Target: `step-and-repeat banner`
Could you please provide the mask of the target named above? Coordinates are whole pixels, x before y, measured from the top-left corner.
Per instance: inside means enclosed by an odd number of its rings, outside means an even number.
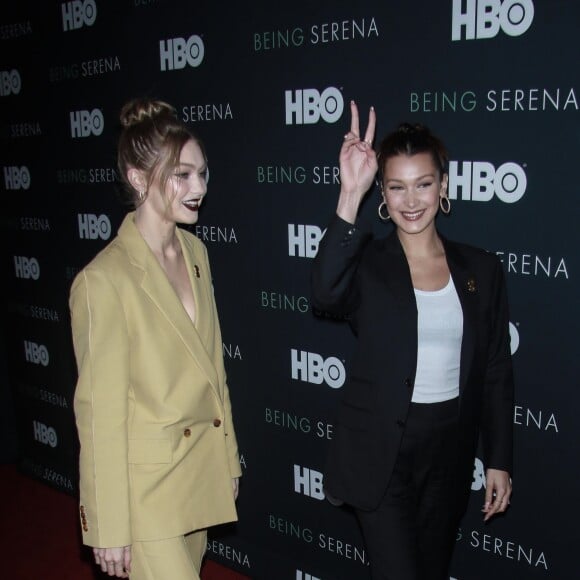
[[[117,199],[116,147],[119,109],[129,97],[150,96],[168,100],[207,146],[210,167],[209,194],[194,232],[208,245],[223,333],[223,344],[244,471],[239,502],[240,522],[211,532],[208,556],[259,580],[348,580],[369,578],[368,558],[353,514],[324,500],[321,472],[355,339],[346,324],[315,318],[310,305],[309,282],[312,257],[335,209],[339,186],[337,153],[349,124],[348,101],[356,99],[364,120],[371,104],[377,109],[379,138],[402,121],[424,122],[443,138],[450,151],[451,215],[437,218],[445,236],[483,247],[501,256],[508,283],[516,383],[514,496],[508,515],[483,525],[484,464],[476,458],[469,510],[458,532],[452,575],[459,580],[568,579],[577,572],[580,399],[577,345],[579,325],[579,68],[578,34],[580,3],[575,0],[422,0],[290,2],[194,2],[183,0],[88,0],[3,2],[0,21],[0,188],[4,197],[2,258],[7,377],[16,411],[22,470],[65,492],[76,494],[78,446],[71,405],[76,373],[71,344],[67,301],[71,279],[114,235],[126,210]],[[391,232],[376,216],[380,193],[370,191],[360,220],[379,237]]]

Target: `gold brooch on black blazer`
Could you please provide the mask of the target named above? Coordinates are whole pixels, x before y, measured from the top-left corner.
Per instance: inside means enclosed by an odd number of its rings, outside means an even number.
[[[475,293],[476,291],[476,283],[474,278],[472,277],[470,277],[467,281],[467,290],[471,293]]]

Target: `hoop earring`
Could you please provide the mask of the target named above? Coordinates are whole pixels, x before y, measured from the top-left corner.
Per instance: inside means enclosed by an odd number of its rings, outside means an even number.
[[[380,205],[378,207],[378,212],[379,218],[383,221],[387,221],[392,217],[387,213],[386,218],[383,214],[382,210],[383,206],[386,208],[386,202],[384,201],[382,201]],[[388,213],[388,208],[387,211]]]
[[[439,203],[441,211],[446,215],[450,214],[451,208],[451,204],[450,199],[446,196],[441,196],[440,199]]]

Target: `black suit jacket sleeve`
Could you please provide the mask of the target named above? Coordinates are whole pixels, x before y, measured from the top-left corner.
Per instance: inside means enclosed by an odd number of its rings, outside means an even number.
[[[513,448],[512,442],[513,424],[513,376],[510,347],[508,300],[505,280],[501,263],[497,259],[493,280],[491,308],[491,331],[486,372],[484,383],[482,429],[482,438],[485,467],[507,470],[511,472]]]
[[[362,232],[356,226],[336,216],[329,225],[320,243],[317,254],[313,262],[312,275],[312,304],[316,310],[336,315],[343,315],[348,314],[356,308],[359,298],[355,277],[360,255],[364,247],[370,238],[370,234]],[[340,253],[336,251],[338,245],[341,249]]]

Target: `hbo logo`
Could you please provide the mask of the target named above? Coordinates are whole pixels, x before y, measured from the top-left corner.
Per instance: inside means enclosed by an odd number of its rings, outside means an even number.
[[[319,242],[324,233],[318,226],[310,225],[301,225],[288,224],[288,234],[289,256],[297,256],[301,257],[314,258],[317,254]]]
[[[104,126],[104,120],[103,113],[98,109],[96,108],[89,112],[85,110],[73,111],[70,112],[71,135],[74,138],[88,137],[92,135],[99,136],[103,132]]]
[[[303,572],[300,570],[296,570],[296,580],[320,580],[320,578],[313,576],[310,574]]]
[[[16,278],[23,279],[29,279],[38,280],[40,276],[40,269],[38,261],[36,258],[29,258],[22,256],[14,256],[15,272]]]
[[[73,0],[75,1],[67,2],[62,4],[62,14],[63,30],[65,31],[78,29],[84,26],[92,26],[96,20],[97,12],[96,4],[94,0]]]
[[[520,200],[526,191],[527,177],[521,166],[511,162],[505,163],[496,169],[490,162],[463,162],[460,174],[457,161],[451,161],[449,165],[449,199],[457,199],[457,189],[461,188],[461,200],[490,201],[494,194],[505,203],[514,203]]]
[[[466,5],[464,13],[462,10],[463,0],[453,0],[452,15],[452,41],[461,40],[461,31],[465,27],[465,40],[494,38],[500,29],[509,36],[520,36],[528,30],[534,18],[534,6],[532,0],[478,0],[465,0]]]
[[[325,496],[323,489],[323,474],[317,471],[302,467],[295,464],[294,467],[294,490],[296,493],[303,494],[318,500],[323,500]]]
[[[22,189],[27,190],[30,186],[31,177],[28,168],[24,166],[18,167],[13,166],[9,167],[4,167],[4,177],[6,190],[17,190]]]
[[[516,326],[511,322],[509,322],[510,346],[511,353],[513,356],[519,347],[520,340],[519,333]]]
[[[198,67],[203,60],[205,51],[203,42],[200,36],[196,35],[192,35],[189,39],[177,38],[160,41],[160,59],[161,71],[183,69],[187,65],[194,67]]]
[[[485,471],[483,463],[480,459],[476,457],[474,461],[473,479],[471,486],[471,490],[476,491],[480,490],[486,486],[486,482]]]
[[[106,215],[102,214],[99,216],[92,214],[78,214],[79,237],[82,239],[89,239],[94,240],[98,238],[105,240],[109,239],[111,234],[111,224],[109,219]]]
[[[35,440],[51,447],[55,448],[58,444],[58,440],[56,432],[53,427],[48,427],[44,424],[38,421],[33,421],[34,437]]]
[[[343,386],[346,374],[343,363],[337,357],[330,357],[325,360],[318,354],[291,349],[291,359],[292,379],[308,382],[314,384],[321,384],[324,382],[332,388],[339,388]]]
[[[39,345],[33,342],[29,341],[24,341],[25,360],[33,364],[39,364],[46,367],[49,363],[49,354],[47,348],[43,345]]]
[[[313,124],[318,122],[320,117],[328,123],[334,123],[341,117],[344,106],[344,101],[341,93],[336,87],[328,87],[321,94],[315,89],[295,90],[294,94],[289,90],[285,91],[285,103],[286,125],[299,124]]]
[[[19,72],[15,69],[8,71],[0,71],[0,96],[7,96],[11,94],[19,94],[21,89],[21,78]]]

